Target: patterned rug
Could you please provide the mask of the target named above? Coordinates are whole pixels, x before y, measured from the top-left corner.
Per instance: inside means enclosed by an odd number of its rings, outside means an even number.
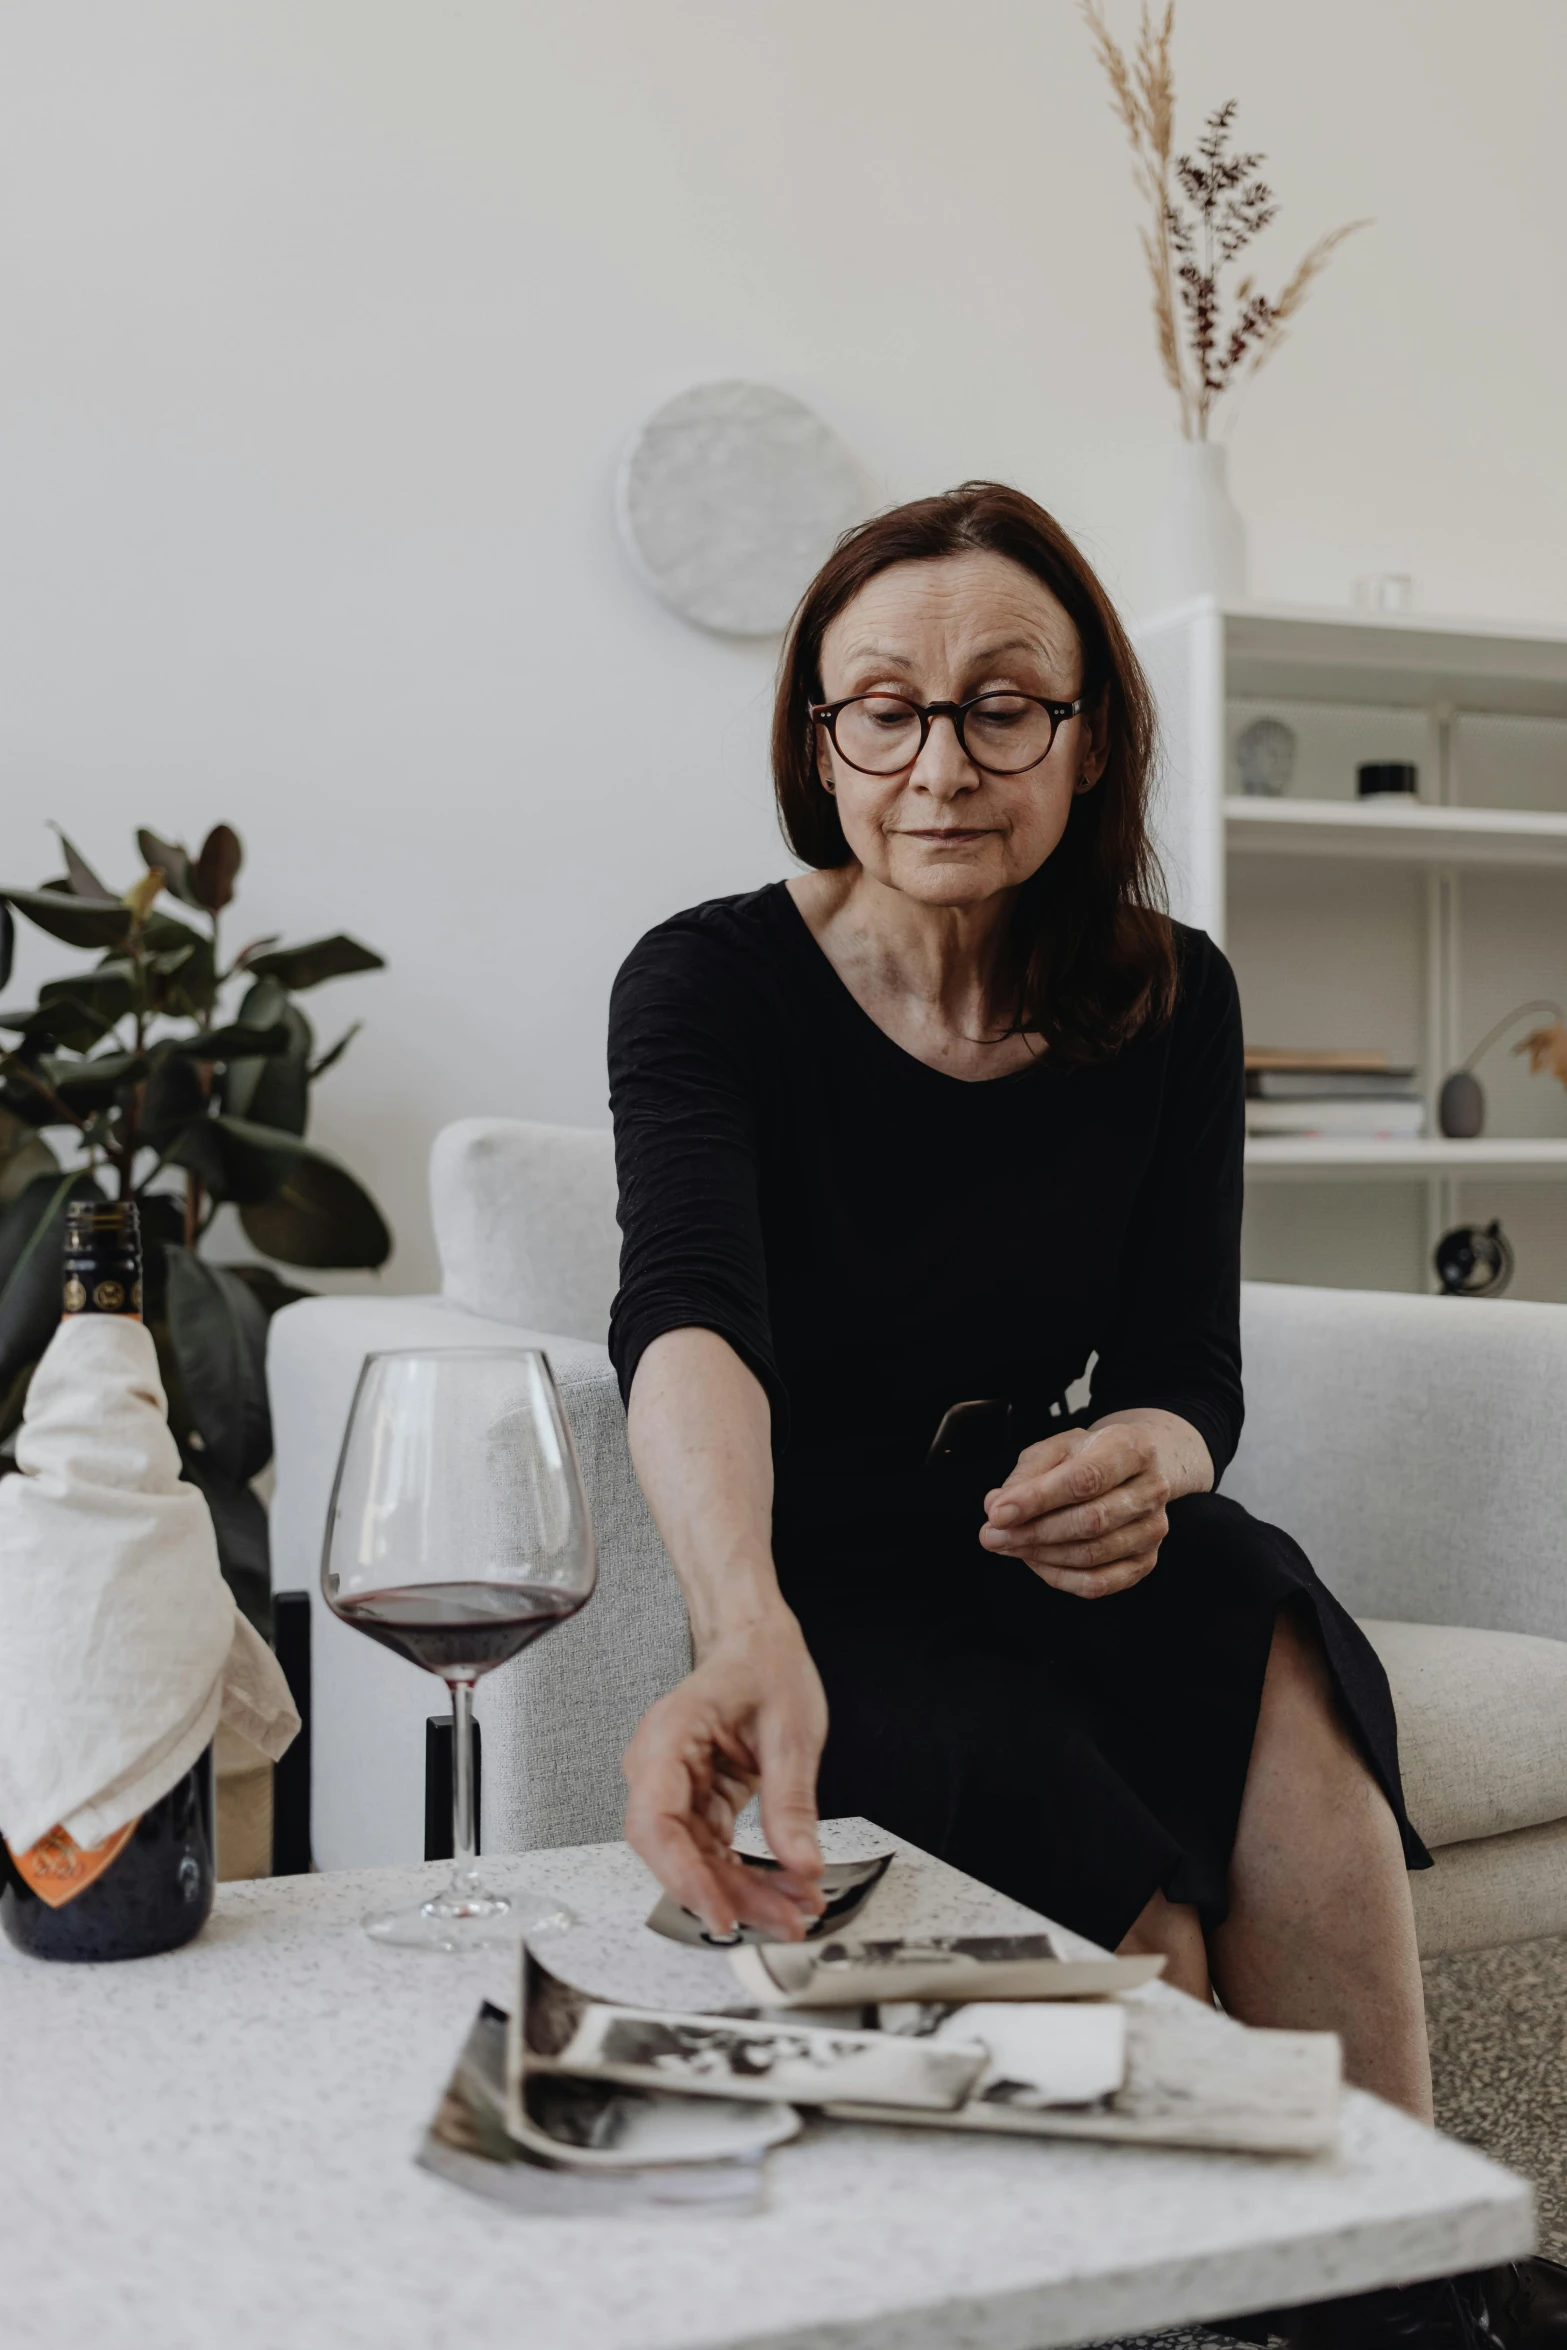
[[[1553,1937],[1498,1950],[1462,1954],[1430,1962],[1424,1967],[1438,2126],[1531,2180],[1536,2190],[1540,2252],[1567,2261],[1567,1937]]]

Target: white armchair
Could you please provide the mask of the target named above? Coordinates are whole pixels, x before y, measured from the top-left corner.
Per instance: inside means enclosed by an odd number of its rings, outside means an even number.
[[[1567,1930],[1567,1588],[1559,1427],[1567,1380],[1567,1308],[1249,1285],[1242,1304],[1249,1420],[1224,1490],[1295,1532],[1325,1578],[1366,1623],[1394,1684],[1410,1813],[1439,1863],[1413,1880],[1425,1955]],[[681,1595],[630,1468],[622,1410],[602,1340],[617,1274],[613,1165],[609,1134],[476,1119],[445,1129],[434,1147],[430,1184],[444,1288],[440,1298],[310,1300],[276,1316],[268,1362],[278,1460],[272,1539],[276,1587],[316,1589],[328,1496],[350,1400],[364,1353],[390,1347],[532,1341],[547,1347],[581,1455],[600,1546],[601,1589],[587,1611],[479,1687],[485,1741],[484,1844],[497,1852],[615,1836],[624,1799],[618,1758],[643,1709],[687,1669],[689,1646]],[[337,1623],[315,1600],[313,1849],[322,1868],[393,1863],[421,1855],[424,1721],[436,1686]]]

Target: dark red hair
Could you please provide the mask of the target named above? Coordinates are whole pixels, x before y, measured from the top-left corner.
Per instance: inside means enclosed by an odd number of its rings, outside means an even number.
[[[835,869],[853,861],[834,799],[820,780],[812,705],[824,698],[819,659],[825,630],[872,578],[897,563],[940,559],[980,549],[1005,557],[1036,577],[1067,611],[1082,646],[1084,697],[1105,712],[1108,761],[1096,788],[1075,797],[1065,833],[1050,858],[1019,890],[1003,963],[997,1016],[1009,1033],[1038,1033],[1061,1059],[1080,1063],[1108,1058],[1139,1031],[1168,1017],[1176,992],[1176,951],[1148,826],[1148,802],[1156,745],[1155,706],[1144,674],[1110,599],[1082,553],[1050,514],[1018,490],[982,480],[881,513],[845,534],[806,593],[791,624],[781,663],[772,734],[774,784],[781,825],[790,850],[810,867]]]

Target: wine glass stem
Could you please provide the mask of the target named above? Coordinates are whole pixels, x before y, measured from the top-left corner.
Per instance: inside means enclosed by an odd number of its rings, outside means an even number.
[[[453,1714],[453,1839],[454,1869],[451,1889],[454,1895],[469,1896],[478,1892],[477,1848],[473,1738],[473,1683],[455,1681],[450,1685]]]

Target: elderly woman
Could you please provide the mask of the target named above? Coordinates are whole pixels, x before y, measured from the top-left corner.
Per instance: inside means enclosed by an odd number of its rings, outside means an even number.
[[[1290,1537],[1215,1493],[1241,1431],[1238,1281],[1243,1113],[1241,1025],[1232,973],[1212,942],[1159,912],[1146,816],[1155,728],[1147,684],[1102,586],[1055,521],[1018,492],[980,483],[879,516],[845,538],[801,603],[784,657],[773,740],[777,799],[798,877],[678,915],[643,938],[617,981],[609,1047],[625,1250],[612,1333],[637,1470],[687,1594],[697,1665],[645,1719],[628,1754],[628,1835],[654,1871],[718,1933],[744,1919],[789,1937],[819,1908],[816,1809],[864,1814],[1104,1944],[1166,1954],[1169,1979],[1253,2022],[1338,2030],[1351,2079],[1428,2118],[1431,2096],[1407,1870],[1428,1860],[1403,1811],[1390,1695],[1376,1656]],[[754,1789],[783,1874],[762,1883],[728,1858],[734,1814]]]

